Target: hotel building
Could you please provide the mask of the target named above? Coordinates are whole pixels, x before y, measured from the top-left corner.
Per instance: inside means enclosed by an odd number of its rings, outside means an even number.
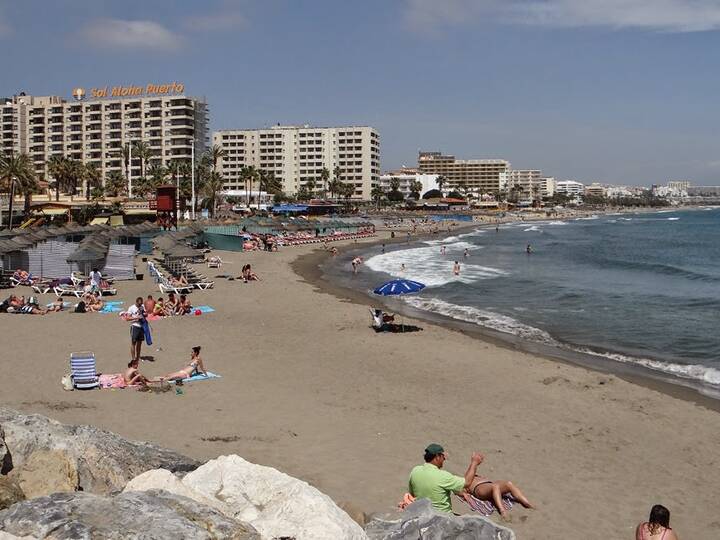
[[[165,86],[148,85],[147,90],[165,91],[156,95],[147,94],[144,87],[115,87],[108,97],[95,97],[84,100],[84,90],[75,89],[76,100],[69,101],[59,96],[31,96],[23,93],[0,100],[0,147],[5,151],[23,152],[30,155],[39,179],[48,181],[47,161],[54,156],[63,156],[95,165],[104,177],[111,171],[125,172],[121,151],[129,142],[141,141],[148,144],[153,154],[145,166],[156,164],[166,165],[173,160],[190,160],[193,150],[198,155],[208,147],[208,108],[204,99],[188,97],[181,93],[170,93]],[[141,159],[133,155],[130,174],[137,179],[141,173]],[[126,93],[114,90],[129,88],[135,91]],[[181,90],[184,86],[173,83],[172,88]],[[92,96],[104,95],[93,88]],[[112,97],[123,94],[127,97]]]
[[[418,157],[418,169],[425,174],[436,174],[444,177],[447,182],[444,187],[451,189],[463,185],[469,190],[481,193],[492,193],[497,192],[505,187],[507,183],[507,175],[510,168],[510,163],[502,159],[480,159],[460,160],[451,155],[445,155],[440,152],[421,152]]]
[[[532,200],[538,198],[543,198],[550,197],[554,194],[555,184],[555,179],[552,177],[544,177],[541,170],[509,170],[507,176],[507,188],[517,187],[519,200]]]
[[[393,179],[399,180],[400,184],[398,189],[406,199],[412,192],[411,187],[413,182],[419,182],[421,186],[420,196],[431,190],[440,189],[437,183],[438,175],[434,174],[421,174],[418,169],[403,168],[401,169],[387,172],[379,177],[379,186],[386,192],[391,191],[391,184]]]
[[[563,180],[556,183],[555,193],[571,196],[583,195],[585,191],[585,186],[581,183],[576,181],[570,180]]]
[[[221,146],[226,154],[218,166],[226,181],[226,189],[234,190],[245,188],[241,176],[242,168],[248,165],[267,172],[272,172],[281,183],[283,192],[287,194],[294,194],[311,179],[315,181],[316,190],[322,189],[321,171],[325,168],[329,170],[332,180],[336,166],[340,168],[342,182],[354,184],[353,199],[370,200],[372,188],[378,184],[380,161],[380,140],[378,132],[374,128],[365,126],[325,127],[296,126],[277,126],[264,129],[236,129],[216,131],[213,135],[213,144]]]

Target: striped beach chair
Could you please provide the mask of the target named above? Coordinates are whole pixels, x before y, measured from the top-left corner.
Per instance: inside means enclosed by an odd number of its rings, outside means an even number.
[[[96,368],[96,360],[93,352],[80,352],[76,353],[71,353],[70,366],[74,389],[90,389],[99,388],[99,383]]]

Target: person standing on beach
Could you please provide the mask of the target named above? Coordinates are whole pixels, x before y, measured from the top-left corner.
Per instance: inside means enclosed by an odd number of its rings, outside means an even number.
[[[453,272],[455,276],[459,276],[460,274],[460,265],[459,261],[455,261],[454,263]]]
[[[381,253],[384,254],[385,254],[385,244],[383,243],[381,247]]]
[[[145,339],[145,334],[143,328],[142,322],[146,315],[142,297],[137,297],[134,305],[130,306],[127,312],[127,321],[131,323],[130,331],[131,337],[131,346],[130,350],[131,354],[131,362],[136,364],[139,363],[142,343]]]
[[[445,255],[446,253],[446,247],[443,245],[440,250],[441,255]]]
[[[93,268],[89,275],[90,280],[91,290],[93,292],[97,291],[101,291],[102,278],[102,274],[98,270],[97,268]]]

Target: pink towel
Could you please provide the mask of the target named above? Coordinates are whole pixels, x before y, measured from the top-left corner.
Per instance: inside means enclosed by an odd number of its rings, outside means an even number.
[[[103,374],[99,375],[99,383],[101,388],[125,388],[127,385],[124,379],[123,374],[118,373],[116,374]]]

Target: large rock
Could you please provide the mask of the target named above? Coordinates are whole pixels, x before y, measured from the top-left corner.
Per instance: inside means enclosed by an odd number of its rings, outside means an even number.
[[[0,423],[0,474],[6,474],[12,468],[11,457],[9,452],[5,443],[5,436],[4,431]]]
[[[144,540],[208,539],[259,540],[260,537],[253,527],[228,517],[213,509],[187,498],[158,490],[154,491],[123,493],[112,498],[86,493],[59,493],[19,503],[0,513],[0,530],[20,537],[28,535],[38,538],[50,537],[54,540],[99,540],[103,539]]]
[[[125,490],[154,488],[162,486],[198,501],[216,500],[214,506],[226,515],[251,524],[259,531],[263,538],[289,537],[298,540],[363,540],[367,538],[361,527],[356,523],[327,496],[305,482],[294,478],[272,468],[253,464],[234,454],[211,460],[187,475],[179,483],[182,487],[170,485],[167,475],[154,472],[145,474],[129,483]]]
[[[515,540],[515,535],[512,530],[498,525],[486,518],[478,516],[457,516],[435,510],[428,499],[419,499],[408,507],[401,513],[383,517],[375,517],[366,525],[365,530],[370,540]]]
[[[11,506],[17,502],[24,500],[26,498],[18,483],[14,480],[5,476],[0,476],[0,510],[3,510]]]
[[[72,492],[78,489],[78,472],[73,461],[63,452],[55,450],[39,450],[32,453],[28,459],[19,467],[15,467],[10,474],[18,483],[27,498],[33,498],[47,495],[57,492]]]
[[[8,408],[0,408],[0,429],[4,430],[4,439],[11,457],[12,468],[20,467],[37,450],[55,450],[64,452],[75,465],[79,476],[78,487],[85,491],[104,494],[120,491],[130,479],[148,470],[163,468],[172,472],[183,473],[194,470],[200,463],[178,453],[144,442],[130,441],[110,432],[90,426],[65,425],[40,415],[26,415]]]

